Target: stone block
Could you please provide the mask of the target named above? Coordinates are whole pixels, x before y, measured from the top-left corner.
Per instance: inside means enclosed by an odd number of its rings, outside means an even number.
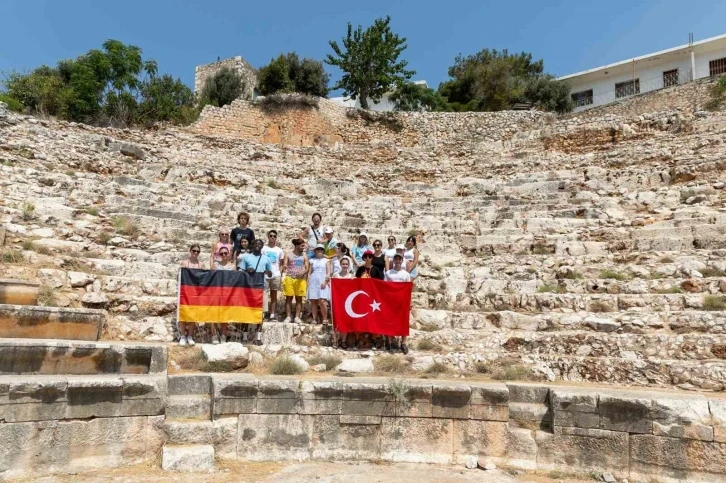
[[[600,417],[598,413],[580,412],[575,412],[560,410],[555,410],[553,416],[553,426],[559,426],[585,428],[599,429],[600,425]]]
[[[453,424],[452,420],[446,419],[422,418],[394,418],[384,417],[381,426],[381,459],[389,461],[423,463],[449,464],[452,462]]]
[[[89,376],[81,378],[69,378],[67,390],[67,404],[66,419],[81,419],[93,417],[111,417],[120,414],[123,392],[123,383],[122,379]]]
[[[67,401],[55,403],[31,403],[9,404],[0,406],[0,419],[4,419],[7,423],[14,422],[43,421],[46,420],[61,420],[65,418],[67,407]]]
[[[389,385],[389,389],[394,393],[395,405],[395,415],[399,417],[432,417],[433,411],[432,399],[433,395],[433,387],[430,382],[418,381],[404,381],[399,384],[397,389],[393,385]],[[395,393],[400,391],[400,395]]]
[[[151,416],[164,415],[167,404],[167,398],[145,398],[143,399],[123,399],[116,413],[117,415],[126,417],[129,416]]]
[[[507,383],[506,385],[509,391],[509,402],[539,404],[549,404],[549,394],[550,388],[547,386],[535,384],[519,383]]]
[[[640,476],[644,479],[651,478],[679,481],[704,481],[721,482],[726,480],[726,443],[708,442],[690,439],[673,438],[651,435],[630,435],[631,476]]]
[[[221,417],[228,415],[235,415],[252,414],[256,413],[257,404],[257,400],[253,398],[242,398],[238,399],[228,398],[213,400],[213,414],[215,419]]]
[[[179,375],[168,375],[168,395],[191,395],[211,394],[212,382],[212,376],[205,374],[183,374]],[[215,376],[215,382],[218,380]]]
[[[206,395],[178,395],[168,397],[165,412],[167,418],[172,419],[210,419],[211,411],[211,398]]]
[[[470,412],[471,386],[464,384],[453,384],[439,383],[433,385],[432,394],[432,399],[433,417],[457,419],[469,419]]]
[[[599,401],[599,411],[601,422],[601,428],[607,430],[633,433],[652,434],[653,430],[652,411],[652,400],[648,397],[640,397],[632,393],[624,392],[609,392],[600,394]]]
[[[591,390],[554,387],[550,389],[551,403],[551,408],[555,411],[562,411],[588,413],[598,413],[598,396]]]
[[[350,415],[393,416],[396,410],[395,397],[385,383],[363,382],[344,382],[343,389],[342,414]]]
[[[509,421],[509,390],[505,384],[493,384],[471,384],[470,417],[472,419],[491,421]]]
[[[376,460],[380,458],[380,436],[381,418],[368,416],[348,416],[320,415],[314,417],[311,455],[314,460]]]
[[[302,390],[299,411],[300,414],[318,414],[339,415],[342,411],[342,398],[343,388],[342,384],[336,381],[304,381],[302,384]]]
[[[316,416],[289,414],[251,414],[239,416],[237,458],[253,461],[267,461],[308,460],[310,456],[310,450],[313,422]]]
[[[567,471],[591,470],[608,471],[614,474],[624,474],[628,471],[629,459],[628,433],[595,429],[567,428],[555,427],[555,434],[542,431],[536,431],[538,469],[557,469]]]
[[[552,415],[549,407],[538,403],[519,403],[511,402],[509,405],[509,421],[512,425],[529,429],[548,429],[552,427]]]
[[[251,376],[243,375],[235,375],[235,377],[224,377],[215,375],[212,380],[213,386],[213,394],[215,400],[224,398],[245,399],[256,399],[258,392],[258,380]]]
[[[652,408],[653,426],[653,434],[661,436],[669,436],[679,438],[696,439],[706,441],[714,441],[714,430],[709,409],[709,402],[705,397],[701,396],[659,395],[653,398]]]
[[[709,407],[712,419],[714,434],[714,440],[722,443],[726,443],[726,400],[717,400],[713,399],[709,401]]]
[[[214,447],[210,445],[187,445],[183,446],[169,445],[164,445],[162,452],[162,469],[166,471],[170,471],[191,472],[209,470],[214,468],[214,458],[215,454]]]
[[[122,376],[121,379],[123,383],[123,394],[122,396],[124,400],[137,399],[153,399],[166,398],[168,393],[167,376]]]
[[[507,442],[507,423],[502,422],[471,420],[453,420],[453,451],[454,463],[459,464],[464,464],[468,457],[473,456],[477,457],[502,456],[505,454]]]
[[[208,444],[214,446],[216,458],[236,458],[238,417],[225,417],[214,421],[189,421],[179,422],[166,420],[161,425],[167,443],[176,444]]]
[[[8,379],[8,401],[10,404],[31,403],[58,403],[67,401],[67,393],[68,381],[66,377],[33,377],[26,380],[20,380],[25,378],[16,378]]]

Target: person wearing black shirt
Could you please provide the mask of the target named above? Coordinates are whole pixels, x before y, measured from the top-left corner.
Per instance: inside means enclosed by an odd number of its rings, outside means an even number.
[[[363,253],[362,257],[364,264],[357,268],[356,274],[356,278],[374,278],[382,280],[384,279],[384,271],[373,265],[374,254],[371,250],[367,250]]]
[[[373,247],[374,249],[372,265],[379,268],[380,272],[385,274],[386,268],[386,259],[385,254],[382,250],[382,240],[375,240],[373,243]]]
[[[240,241],[243,239],[247,239],[250,247],[255,239],[254,231],[250,228],[248,226],[250,219],[249,214],[244,212],[239,213],[237,218],[239,225],[231,231],[231,240],[233,244],[233,259],[236,260],[240,247]]]

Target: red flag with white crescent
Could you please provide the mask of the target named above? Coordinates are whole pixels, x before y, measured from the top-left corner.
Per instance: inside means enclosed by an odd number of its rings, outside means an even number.
[[[331,283],[333,320],[336,330],[343,333],[356,332],[365,332],[382,335],[393,336],[409,336],[409,319],[411,303],[411,297],[413,282],[387,282],[372,278],[340,279],[333,278]]]

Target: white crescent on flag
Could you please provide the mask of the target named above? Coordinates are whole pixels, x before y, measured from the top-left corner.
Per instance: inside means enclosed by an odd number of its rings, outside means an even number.
[[[369,313],[359,314],[354,312],[352,308],[352,304],[354,300],[358,295],[363,294],[370,296],[364,291],[359,290],[352,293],[348,296],[345,302],[345,310],[348,316],[352,318],[359,318],[364,317]]]

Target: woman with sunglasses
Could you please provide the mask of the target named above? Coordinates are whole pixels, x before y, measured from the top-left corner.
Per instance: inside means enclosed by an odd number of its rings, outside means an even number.
[[[406,250],[404,253],[404,259],[406,263],[405,269],[410,273],[411,281],[414,281],[418,274],[417,268],[419,260],[419,252],[416,246],[417,245],[417,241],[415,236],[408,236],[406,243]]]
[[[219,250],[219,254],[222,259],[218,261],[214,260],[214,270],[235,270],[235,266],[231,259],[231,247],[221,247]],[[221,343],[225,343],[228,338],[231,338],[231,334],[227,323],[221,323],[219,324],[214,324],[213,328],[212,343],[214,345]]]
[[[178,322],[180,336],[179,341],[179,346],[194,346],[195,342],[193,338],[193,335],[195,324],[193,323]],[[199,259],[200,247],[197,243],[190,246],[190,255],[188,259],[181,262],[181,267],[191,269],[203,269],[202,263]]]
[[[220,228],[218,234],[219,238],[217,242],[213,244],[211,252],[210,263],[210,269],[215,269],[215,263],[221,261],[221,257],[220,250],[225,247],[230,253],[232,249],[232,245],[230,242],[230,237],[229,230],[225,228]]]
[[[396,249],[395,247],[396,243],[396,239],[394,235],[390,235],[387,240],[388,242],[388,246],[384,251],[385,256],[387,261],[392,260],[396,253]]]
[[[322,323],[325,327],[327,324],[327,319],[328,309],[327,302],[330,298],[330,267],[328,261],[324,254],[325,248],[323,244],[317,244],[314,250],[315,258],[309,261],[309,269],[307,287],[308,291],[307,296],[311,303],[311,307],[313,324]]]
[[[374,256],[373,260],[372,265],[378,267],[381,272],[386,272],[386,259],[385,254],[382,249],[382,241],[377,239],[373,241]]]

